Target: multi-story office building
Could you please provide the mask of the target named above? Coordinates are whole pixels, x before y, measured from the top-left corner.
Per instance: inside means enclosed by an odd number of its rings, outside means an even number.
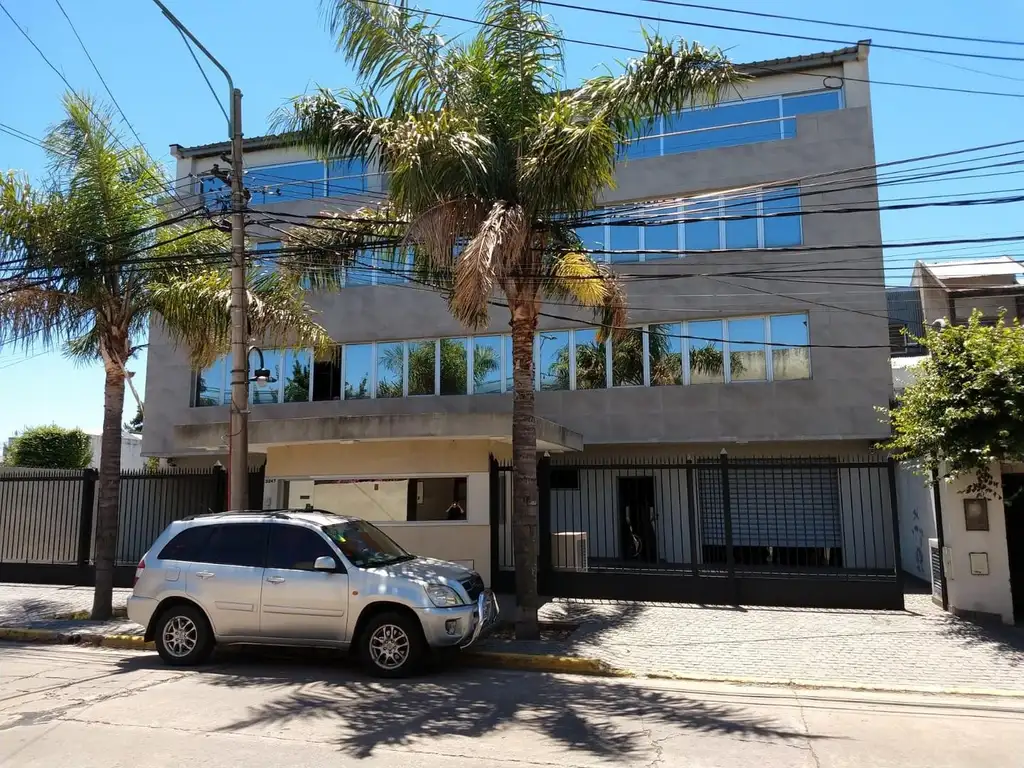
[[[603,205],[673,199],[685,221],[661,226],[594,226],[579,232],[585,242],[625,276],[633,333],[603,346],[587,316],[562,305],[546,305],[535,347],[539,452],[625,457],[736,454],[832,457],[866,451],[888,432],[874,409],[888,402],[891,390],[866,43],[836,51],[745,65],[751,80],[717,106],[658,117],[653,134],[628,148]],[[511,348],[506,310],[495,308],[488,329],[470,334],[448,314],[443,298],[402,275],[403,264],[375,263],[372,269],[352,268],[342,289],[309,298],[341,350],[336,362],[314,362],[307,351],[264,352],[277,381],[253,387],[249,433],[254,461],[266,460],[266,478],[285,480],[274,502],[348,509],[386,523],[400,541],[433,555],[472,562],[486,574],[490,558],[488,456],[508,456],[511,431]],[[183,463],[224,459],[228,426],[228,367],[223,361],[197,373],[155,324],[151,330],[144,453]],[[246,183],[254,210],[283,214],[273,228],[252,226],[255,249],[272,248],[296,216],[376,204],[386,197],[386,179],[360,162],[322,163],[274,135],[245,141]],[[217,199],[219,183],[209,176],[228,144],[173,148],[179,177],[192,176],[195,194]],[[466,520],[447,520],[453,501],[466,511]]]

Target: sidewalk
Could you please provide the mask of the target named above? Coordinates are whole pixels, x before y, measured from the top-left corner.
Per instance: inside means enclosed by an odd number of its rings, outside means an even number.
[[[493,654],[524,654],[533,657],[516,665],[579,671],[603,667],[638,676],[892,690],[998,692],[1024,696],[1024,628],[982,627],[944,613],[924,594],[907,594],[905,612],[698,606],[690,605],[558,600],[541,608],[542,622],[568,622],[579,627],[567,637],[530,642],[490,638],[479,644],[476,650]],[[96,636],[141,634],[141,628],[124,619],[101,624],[56,618],[77,611],[89,610],[92,588],[0,584],[0,625],[61,633],[73,641],[96,642]],[[116,590],[114,606],[122,609],[131,590]],[[551,657],[579,659],[564,664]],[[494,655],[488,667],[500,663]]]

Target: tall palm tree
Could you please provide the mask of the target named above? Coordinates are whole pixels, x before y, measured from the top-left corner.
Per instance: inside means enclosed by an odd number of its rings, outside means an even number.
[[[88,98],[71,92],[64,96],[64,119],[49,130],[43,144],[50,163],[50,177],[38,188],[12,172],[0,176],[0,336],[0,346],[62,348],[67,355],[84,362],[102,361],[105,372],[104,405],[95,542],[96,586],[92,614],[97,620],[110,617],[117,537],[122,413],[130,363],[141,347],[151,319],[161,324],[172,340],[188,348],[193,365],[201,369],[228,348],[230,279],[225,260],[227,237],[210,224],[185,215],[168,218],[157,202],[167,194],[168,180],[140,147],[126,147],[111,128],[115,118],[106,108]],[[313,319],[298,282],[286,274],[255,274],[251,275],[249,327],[255,339],[287,346],[312,346],[322,354],[331,354],[330,338]]]
[[[296,132],[299,142],[322,158],[368,157],[388,179],[389,223],[359,228],[339,217],[312,234],[307,228],[298,238],[339,259],[352,258],[356,248],[386,232],[397,233],[416,249],[417,269],[441,279],[453,315],[470,329],[485,326],[494,296],[503,296],[509,308],[513,342],[514,548],[518,605],[517,636],[536,636],[538,517],[533,377],[533,340],[544,299],[570,301],[595,310],[606,333],[624,325],[627,299],[613,272],[590,257],[571,227],[572,218],[594,209],[602,192],[613,185],[622,144],[650,130],[652,116],[715,101],[741,78],[721,52],[645,33],[646,54],[625,64],[621,75],[600,75],[566,90],[560,32],[532,0],[483,0],[478,33],[445,41],[423,12],[378,0],[331,0],[325,4],[327,24],[346,60],[353,66],[363,90],[325,90],[297,100],[278,116],[277,128]]]

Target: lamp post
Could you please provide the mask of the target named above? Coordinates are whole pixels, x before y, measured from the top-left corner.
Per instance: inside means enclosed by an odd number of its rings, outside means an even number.
[[[245,280],[245,253],[243,167],[241,102],[243,93],[234,86],[229,72],[173,14],[161,0],[153,0],[164,16],[204,54],[225,76],[230,94],[230,115],[228,119],[228,131],[231,144],[231,171],[230,176],[231,198],[231,400],[228,441],[229,455],[229,479],[228,508],[245,509],[248,505],[248,438],[247,427],[248,405],[248,357],[246,347],[246,332],[247,298]]]

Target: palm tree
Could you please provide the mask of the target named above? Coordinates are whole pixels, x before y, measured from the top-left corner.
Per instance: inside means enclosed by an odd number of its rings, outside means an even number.
[[[0,346],[58,348],[82,362],[101,361],[105,369],[104,411],[94,558],[96,567],[93,619],[110,618],[117,536],[122,414],[126,381],[131,387],[129,367],[153,318],[174,341],[188,349],[193,366],[200,369],[228,349],[230,276],[225,265],[226,236],[208,223],[184,215],[168,219],[158,204],[169,183],[140,147],[126,147],[112,129],[113,114],[89,98],[70,92],[63,97],[64,119],[49,130],[43,144],[52,168],[49,179],[38,189],[12,172],[0,176],[0,258],[6,266],[0,278]],[[313,346],[322,356],[332,349],[327,333],[314,322],[297,281],[288,275],[251,273],[249,328],[253,338],[286,346]]]
[[[594,209],[602,192],[613,185],[622,144],[650,130],[650,116],[717,101],[722,93],[741,79],[721,52],[645,33],[647,54],[624,65],[623,74],[594,76],[573,90],[565,89],[560,31],[532,0],[483,0],[478,33],[445,41],[423,13],[405,5],[366,0],[330,0],[326,5],[327,24],[347,62],[353,65],[362,89],[320,90],[279,113],[276,127],[296,133],[297,141],[322,158],[366,158],[388,177],[389,208],[363,215],[374,224],[354,226],[342,216],[297,236],[303,244],[318,246],[325,258],[349,259],[369,241],[380,247],[382,234],[401,239],[400,247],[413,246],[419,274],[432,275],[446,292],[451,313],[468,328],[485,327],[494,296],[503,296],[509,310],[513,342],[514,548],[518,604],[517,637],[536,637],[538,526],[532,342],[544,300],[570,301],[595,310],[605,334],[625,325],[627,299],[613,272],[590,257],[572,229],[572,218]]]

